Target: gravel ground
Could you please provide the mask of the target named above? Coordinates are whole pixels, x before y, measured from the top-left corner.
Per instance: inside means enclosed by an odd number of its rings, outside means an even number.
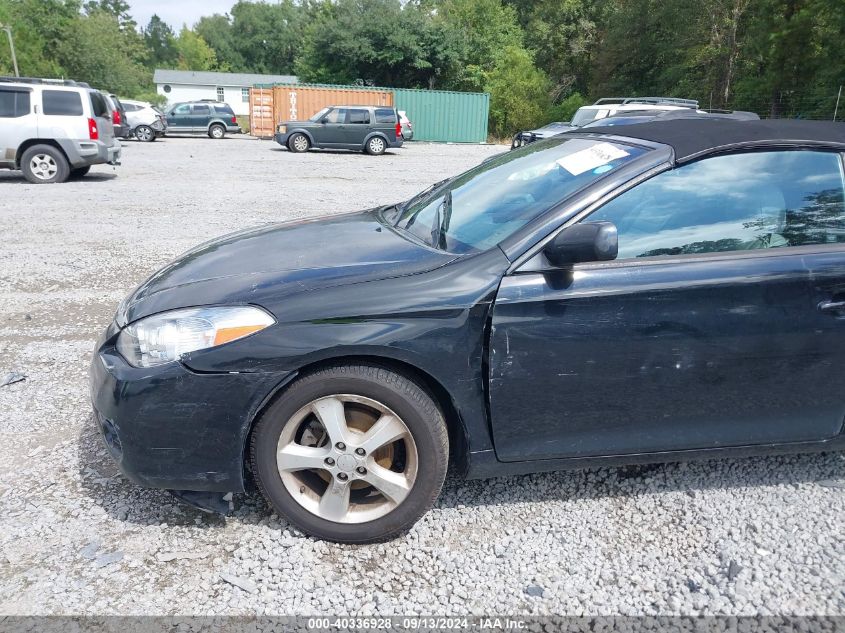
[[[24,374],[26,379],[0,388],[0,614],[485,614],[845,614],[845,456],[836,453],[546,474],[468,482],[450,478],[436,507],[404,538],[376,546],[344,546],[317,542],[288,527],[256,495],[236,495],[228,518],[209,516],[179,504],[165,492],[141,489],[125,481],[111,464],[90,421],[86,371],[95,338],[111,318],[118,301],[149,273],[192,245],[244,226],[390,203],[504,149],[500,147],[413,144],[384,157],[334,153],[289,154],[272,143],[243,138],[173,138],[150,144],[125,143],[123,167],[95,167],[85,181],[49,186],[29,186],[18,173],[0,172],[2,240],[0,263],[0,383],[9,371]]]

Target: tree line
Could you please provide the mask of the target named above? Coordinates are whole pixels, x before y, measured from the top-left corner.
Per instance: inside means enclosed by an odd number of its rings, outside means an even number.
[[[152,68],[170,68],[297,75],[302,82],[490,92],[490,131],[500,137],[553,120],[567,120],[578,107],[598,97],[664,95],[698,99],[704,108],[749,110],[771,117],[833,118],[840,85],[845,84],[845,57],[840,50],[845,37],[845,0],[405,0],[282,0],[271,3],[240,0],[228,14],[206,16],[175,31],[155,15],[147,25],[137,25],[125,0],[0,0],[0,23],[12,26],[22,74],[74,78],[125,96],[157,100],[152,83]],[[8,49],[0,40],[0,74],[11,74],[11,61]],[[839,103],[839,116],[845,116],[845,103]]]

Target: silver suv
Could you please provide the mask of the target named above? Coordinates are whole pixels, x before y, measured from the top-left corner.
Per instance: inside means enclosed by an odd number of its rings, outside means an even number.
[[[111,112],[104,95],[83,83],[41,79],[0,77],[0,168],[19,169],[30,182],[37,184],[63,182],[69,178],[85,176],[92,165],[106,163],[116,165],[120,162],[121,146],[114,134]]]

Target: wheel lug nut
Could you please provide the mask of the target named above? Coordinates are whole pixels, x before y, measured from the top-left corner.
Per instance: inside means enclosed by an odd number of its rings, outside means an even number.
[[[363,475],[367,473],[366,468],[361,466],[362,467],[359,467],[355,470],[359,473],[357,474]]]
[[[335,445],[337,449],[342,451],[346,449],[346,445],[343,442],[339,442]]]
[[[328,457],[324,460],[325,462],[325,464],[329,466],[333,466],[335,464],[335,460],[333,458],[329,457]]]
[[[360,456],[364,456],[366,453],[365,449],[361,448],[357,448],[355,451],[356,454]]]
[[[338,473],[337,478],[342,481],[346,481],[348,479],[348,475],[344,473]]]

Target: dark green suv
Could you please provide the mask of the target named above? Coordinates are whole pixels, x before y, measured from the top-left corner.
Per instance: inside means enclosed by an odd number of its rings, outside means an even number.
[[[222,139],[226,133],[242,133],[233,110],[228,104],[211,100],[202,100],[194,102],[181,102],[170,105],[165,112],[167,123],[168,134],[205,134],[214,139]]]
[[[402,146],[403,141],[398,113],[394,108],[381,106],[331,106],[322,109],[306,121],[285,121],[278,125],[275,140],[293,152],[302,153],[311,148],[346,149],[361,150],[373,155],[383,154],[387,148],[397,148]]]

